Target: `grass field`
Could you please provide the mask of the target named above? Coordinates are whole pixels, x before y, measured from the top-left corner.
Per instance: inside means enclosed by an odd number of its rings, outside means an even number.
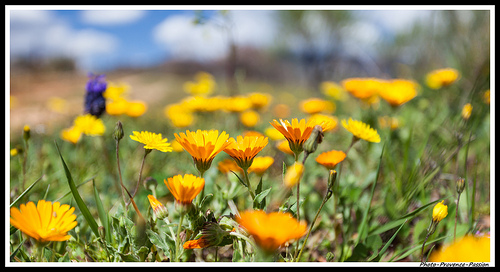
[[[53,262],[259,262],[419,262],[445,246],[466,235],[485,236],[490,234],[490,157],[490,132],[489,72],[473,75],[460,72],[458,79],[435,89],[428,87],[424,76],[415,78],[417,94],[404,104],[392,106],[378,94],[361,100],[338,81],[330,90],[246,80],[238,81],[241,100],[230,100],[227,106],[223,102],[187,100],[195,90],[186,88],[185,83],[196,81],[196,76],[161,75],[157,73],[107,74],[108,89],[112,82],[119,89],[122,82],[129,86],[127,99],[144,101],[148,109],[135,118],[121,113],[105,113],[99,117],[106,130],[93,136],[82,134],[76,144],[61,138],[61,131],[72,126],[73,119],[82,114],[87,77],[80,75],[43,77],[37,81],[11,77],[12,83],[10,121],[9,202],[12,209],[33,201],[45,200],[75,207],[77,225],[66,232],[70,237],[64,241],[36,238],[11,225],[9,238],[10,262],[48,261]],[[187,151],[174,145],[175,134],[199,129],[224,131],[234,139],[251,131],[267,137],[267,143],[256,157],[270,156],[273,162],[262,173],[242,171],[237,167],[228,173],[218,166],[234,159],[222,150],[216,155],[210,165],[201,171]],[[332,129],[324,132],[315,150],[308,148],[294,156],[277,148],[277,144],[286,139],[270,124],[275,120],[309,119],[316,112],[330,117]],[[256,227],[258,233],[251,232],[235,215],[249,210],[278,211],[290,214],[293,220],[305,221],[306,231],[293,239],[287,239],[288,231],[296,225],[279,222],[272,227]],[[180,203],[165,184],[170,177],[191,174],[204,179],[203,191],[188,205]],[[165,153],[153,148],[149,154],[141,143],[130,138],[134,131],[160,133],[174,148]],[[368,124],[380,137],[379,143],[359,138],[353,143],[353,134],[341,124],[350,118]],[[343,151],[347,156],[331,170],[315,160],[320,154],[331,150]],[[210,92],[200,91],[205,97],[229,97],[223,78],[210,77]],[[295,185],[286,187],[287,173],[296,161],[303,162],[304,169]],[[447,207],[447,214],[429,233],[435,205],[442,201]],[[152,194],[168,211],[168,216],[157,214],[147,196]],[[266,94],[268,99],[252,104],[248,99],[252,93]],[[288,241],[271,250],[263,250],[282,236]],[[123,129],[123,138],[116,140],[116,127],[119,120]],[[194,239],[201,248],[183,248],[184,243]],[[469,102],[473,107],[470,116],[463,117],[463,108]],[[322,99],[305,109],[302,103],[311,98]],[[130,193],[136,192],[132,203],[120,184],[121,180]],[[172,110],[174,116],[166,116],[166,108],[175,104],[181,106]],[[53,96],[61,98],[59,106],[48,106]],[[464,182],[463,192],[457,194],[457,183],[462,178]],[[242,118],[242,112],[250,110],[254,113]],[[330,187],[333,175],[336,170],[336,178]],[[24,127],[29,126],[29,137]]]

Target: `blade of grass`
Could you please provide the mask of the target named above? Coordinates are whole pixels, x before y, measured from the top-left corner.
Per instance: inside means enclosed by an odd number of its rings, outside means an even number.
[[[367,236],[367,228],[368,216],[372,200],[373,200],[374,193],[378,178],[379,178],[380,168],[385,147],[385,142],[380,155],[380,157],[376,175],[372,185],[371,192],[368,204],[368,207],[365,209],[361,223],[358,229],[358,238],[355,244],[356,245],[359,241],[364,241]]]
[[[43,175],[34,182],[25,190],[21,193],[21,195],[17,198],[10,204],[10,208],[12,207],[30,191],[43,177],[45,175]]]
[[[88,208],[81,197],[72,178],[71,174],[63,158],[58,145],[56,141],[54,141],[58,152],[62,162],[68,182],[70,188],[77,205],[85,219],[89,225],[94,234],[98,237],[99,237],[98,226],[95,220],[92,216]]]
[[[92,182],[93,186],[93,190],[97,208],[99,217],[101,221],[102,226],[104,227],[105,233],[105,239],[108,244],[111,240],[110,231],[110,226],[108,218],[108,214],[106,212],[104,208],[101,200],[99,196],[99,194],[95,185],[95,181],[93,178]]]
[[[378,253],[377,256],[381,257],[385,252],[391,244],[393,240],[394,240],[398,233],[402,228],[408,220],[408,219],[403,222],[403,223],[388,241],[384,246]],[[370,261],[369,259],[368,261]]]
[[[406,252],[401,255],[397,255],[395,254],[389,261],[389,262],[393,261],[397,261],[402,259],[406,257],[415,252],[420,250],[422,246],[422,243],[412,248],[405,251],[407,249],[401,250]],[[427,242],[429,244],[442,240],[450,236],[443,236]]]
[[[92,181],[95,177],[94,175],[92,178],[91,176],[91,178],[84,181],[76,185],[76,188],[78,188],[87,183],[88,182]],[[70,190],[62,196],[55,200],[53,201],[59,201],[63,198],[67,196],[72,194],[71,190]]]

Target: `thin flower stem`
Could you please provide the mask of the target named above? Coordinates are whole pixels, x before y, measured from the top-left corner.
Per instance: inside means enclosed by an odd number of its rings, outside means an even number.
[[[135,196],[138,190],[140,182],[141,182],[142,177],[142,173],[146,157],[152,150],[150,149],[144,149],[145,151],[141,164],[140,170],[139,172],[139,176],[134,192],[132,194],[132,199]],[[130,202],[126,204],[128,205],[127,206],[131,203]]]
[[[454,242],[456,238],[456,230],[458,218],[458,214],[459,204],[460,196],[461,194],[459,193],[457,198],[456,211],[455,217],[454,232],[454,240],[453,238]]]
[[[246,186],[252,198],[253,201],[255,198],[255,194],[252,189],[251,186],[248,175],[248,169],[246,168],[247,169],[243,169],[245,182],[247,186]]]
[[[119,180],[121,187],[118,189],[121,189],[121,192],[123,203],[126,207],[126,201],[124,189],[125,187],[123,183],[122,178],[121,170],[119,156],[119,140],[116,140],[116,157],[117,165],[119,176]]]

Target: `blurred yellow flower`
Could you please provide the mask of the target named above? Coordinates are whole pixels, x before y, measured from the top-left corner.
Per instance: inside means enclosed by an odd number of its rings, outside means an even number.
[[[358,139],[362,139],[366,141],[371,142],[377,143],[381,140],[379,135],[376,130],[372,128],[367,124],[364,123],[360,121],[353,120],[350,117],[348,121],[344,120],[342,120],[342,124],[345,129],[352,133],[354,137]]]
[[[333,102],[318,98],[310,98],[308,99],[303,100],[299,103],[299,107],[301,111],[308,114],[327,113],[331,113],[335,111],[336,107],[334,103]]]
[[[180,104],[172,104],[165,107],[164,110],[165,117],[169,120],[172,125],[178,128],[183,128],[192,125],[195,119],[194,116],[191,111],[187,109]]]
[[[487,90],[483,93],[483,101],[484,103],[489,105],[490,103],[490,91],[489,89]]]
[[[235,96],[231,97],[227,97],[223,105],[224,107],[223,109],[230,112],[242,112],[247,110],[251,108],[252,107],[252,103],[250,99],[248,97],[244,96]]]
[[[345,90],[346,90],[353,96],[359,99],[364,100],[368,100],[372,99],[377,96],[382,85],[382,83],[386,82],[385,80],[376,78],[347,78],[349,79],[344,79],[341,83]]]
[[[291,111],[290,107],[288,105],[284,104],[278,104],[273,107],[273,114],[278,118],[286,118],[290,115]]]
[[[270,94],[257,92],[254,92],[247,95],[251,103],[251,107],[257,110],[262,110],[266,108],[271,102],[272,101],[272,97]]]
[[[73,144],[76,144],[80,139],[82,134],[81,130],[77,127],[76,126],[72,126],[72,127],[65,129],[62,130],[60,134],[60,137],[64,140]]]
[[[242,169],[248,169],[251,165],[255,156],[268,144],[268,137],[249,136],[243,137],[238,135],[236,140],[233,138],[229,138],[229,145],[225,146],[224,152],[231,156]]]
[[[241,113],[240,114],[239,118],[241,123],[246,127],[253,127],[257,125],[259,123],[260,119],[260,114],[257,112],[253,110],[248,110]]]
[[[122,98],[118,98],[112,100],[106,104],[106,113],[110,115],[116,116],[124,114],[126,112],[129,105],[128,101],[126,99]]]
[[[218,163],[217,169],[222,173],[225,174],[232,172],[230,171],[237,172],[241,172],[242,170],[233,159],[224,159]]]
[[[136,132],[138,131],[133,131],[133,135],[130,135],[130,138],[135,141],[139,142],[143,144],[145,149],[155,149],[162,152],[172,152],[173,148],[171,147],[170,143],[166,142],[169,140],[166,138],[162,138],[162,137],[161,133],[158,134],[146,131]]]
[[[223,130],[219,136],[218,130],[198,130],[195,132],[187,130],[186,133],[175,133],[174,135],[178,143],[191,155],[198,170],[202,173],[209,169],[213,160],[216,155],[227,147],[231,143],[228,141],[229,135]]]
[[[448,209],[447,205],[444,205],[444,200],[435,205],[433,209],[432,220],[435,222],[439,222],[444,219],[447,215],[448,213]]]
[[[284,139],[286,140],[279,141],[276,145],[277,148],[281,151],[285,153],[290,155],[294,155],[294,153],[290,148],[288,140]]]
[[[320,164],[329,170],[333,170],[336,166],[337,164],[341,162],[345,159],[346,155],[343,151],[332,150],[330,151],[324,152],[317,156],[316,161],[316,162]]]
[[[417,93],[418,84],[412,80],[398,79],[388,81],[384,82],[378,93],[380,97],[390,104],[391,106],[396,107],[400,106],[405,103],[416,97]]]
[[[10,150],[10,155],[13,157],[19,154],[19,152],[17,148],[14,148]]]
[[[180,175],[176,175],[163,181],[178,203],[183,205],[187,205],[191,204],[194,199],[202,190],[204,186],[205,182],[204,178],[195,176],[191,174],[185,174],[184,176]]]
[[[285,139],[284,135],[276,129],[275,128],[271,126],[272,127],[268,127],[264,130],[264,134],[272,140],[278,140]]]
[[[247,130],[241,133],[243,134],[240,134],[244,137],[249,136],[253,136],[264,137],[265,135],[260,132],[253,130]]]
[[[426,75],[425,81],[428,87],[432,89],[437,89],[451,85],[459,79],[460,79],[460,74],[457,69],[449,68],[445,68],[441,69],[437,69],[430,72]]]
[[[59,113],[66,113],[68,109],[68,104],[66,100],[62,98],[58,97],[50,97],[47,102],[47,107],[52,111]]]
[[[475,262],[490,262],[490,245],[491,241],[489,236],[484,236],[476,237],[471,235],[467,235],[456,241],[450,244],[444,246],[438,249],[433,251],[429,258],[429,262],[468,262],[466,263]]]
[[[124,83],[118,83],[120,84],[112,83],[112,82],[107,85],[106,89],[103,94],[103,96],[107,99],[113,100],[113,101],[121,99],[124,99],[127,95],[130,88],[130,86]]]
[[[130,101],[128,102],[128,106],[126,109],[125,114],[131,117],[138,117],[143,115],[147,110],[147,105],[144,101],[140,101],[136,100],[138,101]]]
[[[270,156],[258,156],[254,158],[252,163],[250,167],[248,168],[248,172],[253,172],[257,174],[258,175],[263,175],[268,168],[274,163],[274,158]]]
[[[389,128],[392,130],[394,130],[401,126],[400,125],[399,119],[395,117],[385,116],[379,116],[378,119],[379,123],[382,128]]]
[[[19,209],[15,207],[10,208],[10,224],[24,233],[40,242],[61,241],[66,241],[72,237],[66,233],[77,225],[76,216],[74,213],[75,208],[65,204],[62,205],[58,202],[51,203],[53,202],[43,200],[39,200],[36,205],[31,201],[26,204],[21,204]]]
[[[171,145],[172,147],[174,152],[180,152],[184,151],[183,146],[178,143],[176,139],[175,139],[171,141]]]
[[[184,91],[192,95],[196,95],[207,96],[213,93],[216,83],[212,75],[206,72],[199,72],[193,77],[195,77],[195,81],[189,81],[183,84]]]
[[[267,213],[261,210],[253,210],[249,211],[245,211],[236,216],[236,220],[254,239],[256,243],[263,251],[271,253],[292,240],[298,239],[305,235],[307,228],[307,224],[303,221],[299,222],[294,217],[287,213],[277,212]]]
[[[462,109],[461,115],[463,119],[468,120],[470,118],[473,108],[471,104],[469,103],[468,103],[464,105]]]
[[[304,171],[304,166],[303,164],[299,162],[295,162],[293,165],[287,168],[285,174],[284,179],[284,183],[285,187],[290,188],[294,186],[299,183],[301,178]]]
[[[106,129],[102,120],[90,114],[84,114],[86,115],[81,115],[75,118],[74,122],[74,126],[75,128],[80,130],[83,134],[93,136],[98,136],[103,135]]]
[[[335,82],[331,81],[325,81],[320,84],[320,89],[323,94],[336,100],[341,101],[345,101],[347,98],[347,94],[345,89],[340,85]]]

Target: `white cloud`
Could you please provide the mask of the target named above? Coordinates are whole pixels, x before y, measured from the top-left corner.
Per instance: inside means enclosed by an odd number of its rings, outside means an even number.
[[[235,10],[228,13],[226,19],[220,17],[216,17],[204,24],[194,24],[192,15],[176,15],[168,17],[153,30],[153,38],[159,43],[164,45],[171,54],[173,58],[182,59],[199,60],[199,61],[216,59],[226,57],[228,48],[228,29],[232,33],[235,43],[239,45],[258,47],[264,47],[272,44],[276,30],[274,22],[272,19],[272,11],[263,11]]]
[[[60,57],[68,57],[73,58],[80,69],[87,70],[92,69],[92,59],[112,52],[118,47],[118,40],[113,36],[106,33],[88,29],[76,30],[71,27],[67,22],[55,16],[53,12],[49,11],[18,10],[11,12],[10,45],[10,50],[11,58],[26,57],[34,56],[43,58]]]
[[[137,21],[145,15],[146,11],[142,10],[82,10],[81,17],[84,23],[92,24],[97,25],[115,25],[131,23]]]

